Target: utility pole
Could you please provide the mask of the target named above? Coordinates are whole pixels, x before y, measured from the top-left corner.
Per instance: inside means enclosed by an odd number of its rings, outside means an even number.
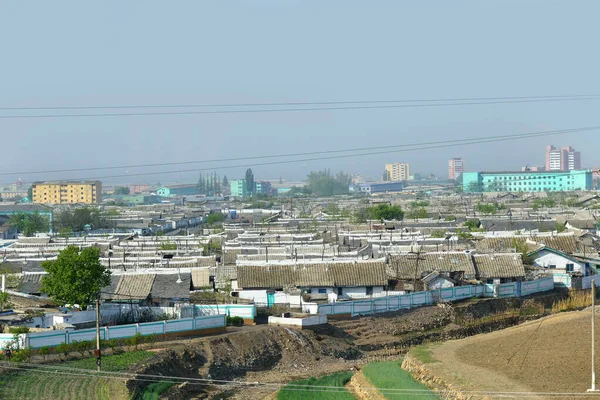
[[[96,361],[97,367],[97,369],[100,373],[101,369],[101,355],[100,332],[100,300],[96,298],[96,347],[97,347],[96,351],[96,355],[97,359]]]
[[[595,281],[591,279],[592,310],[591,333],[592,340],[591,344],[592,370],[592,379],[591,388],[586,391],[589,392],[599,392],[596,388],[595,365]]]

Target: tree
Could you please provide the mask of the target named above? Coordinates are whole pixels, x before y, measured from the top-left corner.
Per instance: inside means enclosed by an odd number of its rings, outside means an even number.
[[[29,237],[34,236],[38,232],[48,232],[50,224],[49,222],[49,218],[40,214],[37,210],[32,213],[19,212],[11,215],[9,220],[9,224],[15,227],[26,236]]]
[[[44,261],[41,265],[48,274],[42,278],[41,291],[48,294],[52,299],[62,304],[79,304],[83,309],[97,298],[101,289],[109,285],[111,272],[100,263],[99,256],[99,249],[94,247],[88,247],[81,250],[75,246],[69,246],[60,252],[56,260]]]
[[[371,207],[367,209],[367,214],[370,219],[383,220],[402,220],[404,217],[404,213],[400,206],[396,205],[383,204],[379,204],[379,205]]]
[[[196,188],[199,193],[204,194],[205,194],[206,190],[206,183],[205,181],[202,173],[200,173],[198,183],[196,184]]]
[[[116,187],[114,191],[114,194],[117,195],[129,195],[130,193],[130,188],[128,187]]]
[[[254,176],[251,168],[247,168],[245,175],[245,180],[247,192],[251,195],[253,195],[255,190]]]
[[[114,215],[114,213],[108,212],[101,212],[98,208],[86,206],[87,207],[81,207],[70,210],[64,210],[55,214],[54,223],[55,230],[62,231],[69,230],[75,232],[83,230],[85,225],[90,225],[95,229],[112,228],[114,224],[110,217]]]
[[[32,203],[33,201],[32,186],[31,185],[28,189],[27,194],[28,198]]]
[[[391,181],[391,176],[389,171],[387,170],[385,170],[382,177],[383,179],[383,181],[388,182],[386,181]]]
[[[222,185],[224,189],[225,188],[229,187],[229,183],[228,179],[226,175],[225,174],[222,181]]]
[[[334,177],[328,169],[316,172],[311,172],[307,177],[307,187],[309,191],[318,195],[325,196],[347,194],[349,191],[349,186],[352,180],[351,176],[340,171]]]

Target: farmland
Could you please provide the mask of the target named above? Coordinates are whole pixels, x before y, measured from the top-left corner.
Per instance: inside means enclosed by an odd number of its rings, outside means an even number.
[[[293,382],[280,391],[277,398],[279,400],[311,400],[315,399],[332,400],[353,400],[354,398],[344,387],[349,380],[353,377],[351,372],[342,372],[319,378],[312,378]],[[329,387],[326,389],[321,389],[320,386]]]
[[[379,362],[369,364],[363,368],[362,372],[369,382],[380,391],[385,399],[390,400],[407,400],[416,398],[428,400],[440,399],[435,394],[426,392],[428,389],[420,383],[415,381],[411,375],[400,367],[400,362],[390,361],[392,362]],[[399,390],[406,390],[407,392],[403,393]],[[413,389],[415,392],[408,392]]]
[[[128,394],[122,379],[100,378],[95,378],[80,372],[66,373],[62,371],[42,372],[38,369],[21,372],[14,372],[0,377],[0,397],[4,399],[76,399],[128,399]],[[126,371],[131,365],[155,355],[154,353],[143,351],[134,351],[121,354],[103,357],[103,371],[120,372]],[[71,368],[87,370],[96,370],[95,358],[87,358],[53,365],[63,368]]]
[[[428,346],[429,355],[421,347],[417,353],[411,352],[414,357],[426,361],[421,364],[429,371],[429,375],[441,379],[447,383],[463,390],[496,392],[501,391],[524,391],[546,393],[584,393],[590,386],[591,310],[559,314],[511,328],[490,333],[447,342],[440,345]],[[600,357],[597,353],[596,363],[600,366]],[[565,394],[564,399],[573,397]]]

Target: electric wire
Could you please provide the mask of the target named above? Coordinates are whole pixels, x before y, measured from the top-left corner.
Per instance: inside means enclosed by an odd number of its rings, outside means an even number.
[[[0,176],[7,175],[23,175],[49,173],[55,173],[89,171],[119,169],[141,168],[165,166],[213,163],[248,160],[261,159],[280,158],[324,154],[331,154],[351,152],[402,148],[408,151],[413,147],[420,147],[430,145],[468,142],[476,140],[484,140],[534,137],[554,134],[569,133],[600,129],[600,126],[587,127],[533,132],[527,133],[504,135],[484,136],[469,138],[403,144],[334,150],[329,150],[282,154],[276,155],[266,155],[216,159],[184,161],[145,164],[123,165],[117,166],[95,167],[33,171],[9,172],[0,172]]]
[[[437,103],[378,105],[366,105],[330,107],[312,107],[278,108],[246,109],[197,111],[196,110],[180,111],[164,111],[113,113],[45,114],[0,115],[0,119],[32,119],[65,118],[113,117],[150,116],[170,116],[224,114],[245,114],[268,113],[295,112],[336,111],[361,110],[388,109],[415,108],[423,108],[457,106],[490,105],[525,103],[539,103],[550,102],[573,101],[594,100],[598,99],[597,97],[589,98],[575,97],[577,98],[555,98],[514,100],[468,101]]]
[[[456,147],[460,146],[487,143],[498,142],[538,137],[542,137],[562,134],[567,133],[573,133],[600,129],[600,125],[595,127],[579,128],[556,131],[551,131],[541,132],[524,135],[517,137],[475,140],[468,142],[444,144],[406,149],[388,150],[373,152],[367,152],[352,154],[307,158],[256,163],[250,163],[189,169],[162,171],[132,173],[112,175],[77,178],[74,180],[91,180],[117,178],[140,176],[160,175],[167,174],[205,171],[217,169],[228,169],[287,164],[336,159],[360,157],[372,155],[399,153],[410,151],[432,150],[432,149]]]
[[[166,104],[116,105],[100,106],[102,105],[86,106],[45,106],[13,107],[0,107],[0,110],[68,110],[93,109],[141,109],[164,108],[210,108],[233,107],[271,107],[294,106],[325,105],[360,104],[378,104],[401,103],[448,102],[455,101],[482,101],[505,100],[521,100],[528,99],[532,100],[543,99],[572,99],[576,98],[587,99],[595,99],[600,98],[600,94],[579,94],[577,95],[557,95],[523,96],[485,97],[457,98],[419,99],[385,100],[366,100],[344,101],[326,101],[304,102],[300,101],[280,102],[246,103],[228,103],[206,104]]]
[[[23,371],[33,371],[45,373],[92,378],[122,379],[129,378],[142,381],[153,382],[168,382],[177,384],[185,383],[198,385],[260,387],[285,388],[285,390],[296,391],[327,392],[341,392],[343,388],[336,386],[322,386],[318,385],[309,387],[305,385],[262,382],[258,381],[250,382],[227,380],[217,380],[198,378],[191,378],[163,375],[138,374],[125,372],[105,371],[95,371],[91,370],[58,366],[47,366],[38,364],[16,363],[2,363],[0,367],[8,369]],[[566,396],[579,397],[600,396],[600,394],[594,394],[571,392],[521,392],[499,391],[465,391],[457,390],[457,392],[466,394],[494,395],[498,397],[521,398],[542,395],[546,397],[562,397]],[[437,390],[421,389],[407,389],[397,388],[393,389],[373,387],[361,387],[362,390],[371,391],[378,391],[382,393],[396,393],[414,396],[429,395],[442,392]]]

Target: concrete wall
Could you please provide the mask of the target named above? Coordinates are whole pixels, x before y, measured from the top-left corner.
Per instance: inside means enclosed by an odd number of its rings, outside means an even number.
[[[157,335],[181,333],[205,330],[217,328],[224,328],[226,325],[226,315],[214,315],[212,316],[207,316],[174,320],[153,322],[118,326],[102,327],[100,330],[100,336],[102,340],[118,339],[131,337],[139,333],[143,335],[157,334]],[[26,346],[34,349],[46,346],[56,346],[62,343],[72,343],[75,341],[82,341],[95,340],[96,334],[96,329],[84,329],[86,330],[66,331],[53,331],[34,333],[30,333],[22,335]],[[3,346],[2,336],[0,334],[0,347]]]
[[[301,318],[289,318],[270,316],[268,319],[268,325],[283,325],[300,327],[301,328],[325,324],[328,322],[327,315],[315,315],[311,317]]]

